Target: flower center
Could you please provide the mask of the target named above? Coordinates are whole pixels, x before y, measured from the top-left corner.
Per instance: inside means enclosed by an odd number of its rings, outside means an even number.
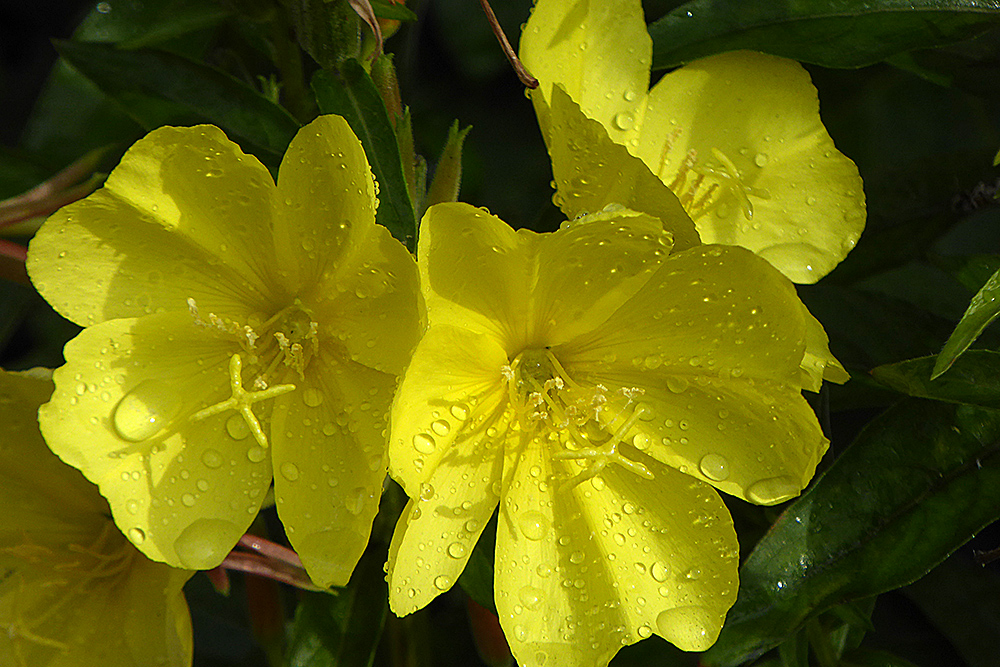
[[[648,413],[649,407],[635,401],[641,390],[625,388],[618,390],[626,399],[624,406],[612,415],[608,405],[608,389],[600,384],[588,387],[574,381],[549,349],[525,350],[503,369],[514,417],[512,424],[526,434],[541,435],[559,448],[553,455],[553,459],[577,462],[581,470],[567,480],[566,486],[570,487],[600,474],[612,462],[650,480],[654,475],[643,465],[625,456],[619,448],[630,437],[637,422]]]

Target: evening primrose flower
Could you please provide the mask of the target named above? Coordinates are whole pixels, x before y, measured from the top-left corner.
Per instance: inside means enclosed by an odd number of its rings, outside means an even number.
[[[95,664],[128,667],[188,667],[193,659],[190,619],[181,588],[193,573],[149,561],[130,544],[112,522],[107,504],[96,488],[49,451],[41,437],[36,418],[37,408],[52,394],[52,381],[37,376],[0,371],[0,500],[6,512],[0,528],[0,664],[12,667],[84,667]]]
[[[66,365],[55,372],[56,392],[40,412],[41,429],[52,450],[100,486],[123,533],[150,558],[190,569],[209,569],[219,564],[253,520],[273,479],[278,513],[312,580],[321,585],[344,585],[367,542],[386,470],[384,429],[395,383],[416,340],[419,311],[415,262],[405,248],[374,222],[377,189],[359,141],[342,118],[325,115],[299,130],[282,161],[277,186],[266,169],[212,126],[157,129],[133,146],[99,191],[51,216],[29,247],[28,270],[38,290],[62,315],[87,328],[65,347]]]
[[[836,149],[820,118],[817,93],[804,69],[794,61],[744,50],[699,59],[663,76],[649,91],[652,43],[645,25],[640,0],[580,3],[569,0],[538,0],[521,38],[520,58],[541,84],[531,95],[555,168],[569,150],[594,150],[547,118],[554,90],[561,86],[589,117],[600,121],[614,141],[639,158],[675,192],[693,219],[703,242],[743,246],[766,258],[794,282],[813,283],[832,270],[855,245],[865,224],[865,201],[860,177],[854,164]],[[575,216],[573,194],[589,188],[587,173],[564,181],[557,178],[557,197],[568,216]]]
[[[494,601],[518,665],[605,665],[622,646],[656,634],[686,650],[703,650],[713,643],[736,596],[738,547],[730,516],[714,488],[755,503],[776,504],[801,492],[828,444],[800,391],[808,331],[805,312],[790,282],[763,260],[742,248],[704,245],[673,253],[669,221],[617,207],[579,219],[548,235],[512,229],[498,219],[463,203],[430,207],[422,222],[417,255],[429,323],[400,385],[391,413],[390,471],[410,496],[391,542],[388,567],[391,607],[399,616],[421,608],[455,583],[491,514],[498,506]]]

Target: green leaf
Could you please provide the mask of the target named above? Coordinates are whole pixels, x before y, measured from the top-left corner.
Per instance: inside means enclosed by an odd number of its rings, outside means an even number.
[[[376,17],[384,19],[404,21],[416,21],[418,18],[415,13],[404,5],[391,3],[378,0],[372,0],[371,5]]]
[[[232,11],[215,3],[198,0],[161,0],[157,2],[128,2],[100,3],[81,23],[73,35],[77,40],[91,42],[113,42],[124,48],[138,48],[153,45],[203,29],[215,26],[231,15]]]
[[[417,225],[414,209],[408,191],[396,136],[384,104],[367,72],[357,60],[346,60],[336,73],[324,70],[317,72],[311,83],[321,112],[338,114],[344,117],[360,140],[377,181],[379,205],[376,220],[392,233],[394,237],[413,251],[415,247]]]
[[[651,24],[648,29],[653,40],[653,69],[660,69],[677,66],[694,59],[729,50],[752,49],[833,68],[857,68],[881,61],[893,55],[914,49],[932,47],[968,39],[998,24],[997,3],[978,0],[799,0],[793,2],[711,0],[691,0]]]
[[[166,124],[189,124],[208,122],[219,126],[234,140],[255,153],[266,163],[274,163],[282,155],[298,128],[298,122],[282,108],[261,95],[250,86],[218,70],[170,53],[144,49],[125,51],[103,44],[62,41],[57,41],[56,46],[63,58],[122,106],[128,114],[148,130]]]
[[[382,565],[385,561],[386,553],[384,545],[370,545],[356,567],[348,586],[332,594],[322,593],[302,593],[290,631],[287,658],[287,667],[368,667],[372,665],[386,619],[388,592]]]
[[[1000,270],[1000,255],[974,254],[965,256],[942,256],[933,258],[934,263],[948,271],[964,286],[970,291],[975,292],[981,289],[993,274]]]
[[[304,51],[325,69],[334,70],[347,58],[356,57],[360,52],[360,19],[347,0],[281,0],[282,4],[286,7],[298,41]]]
[[[994,408],[1000,408],[1000,353],[983,350],[973,350],[959,358],[947,374],[931,380],[931,371],[935,363],[935,357],[930,356],[878,367],[872,371],[872,376],[880,383],[907,395],[935,400]]]
[[[472,128],[468,126],[460,131],[457,119],[450,128],[447,140],[444,148],[436,166],[432,182],[428,191],[426,203],[428,207],[437,203],[458,201],[460,187],[462,176],[462,149],[466,137]]]
[[[918,579],[1000,514],[1000,411],[910,398],[872,421],[837,461],[807,491],[782,514],[740,568],[740,591],[716,645],[704,657],[705,664],[721,667],[739,664],[785,641],[809,618],[832,606],[891,590]]]
[[[914,663],[884,650],[872,649],[858,649],[845,655],[843,660],[840,664],[846,667],[917,667]]]
[[[955,361],[979,336],[983,331],[1000,313],[1000,271],[996,271],[972,299],[965,313],[942,349],[934,366],[931,377],[936,378],[949,369]]]

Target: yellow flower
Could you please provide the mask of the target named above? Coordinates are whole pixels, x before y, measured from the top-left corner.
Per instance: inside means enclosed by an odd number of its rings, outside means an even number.
[[[700,59],[665,75],[648,93],[652,45],[639,0],[582,3],[569,0],[539,0],[521,37],[520,57],[542,86],[531,95],[557,172],[568,150],[592,150],[558,125],[546,122],[556,85],[562,87],[587,115],[603,124],[613,141],[624,146],[672,188],[693,219],[704,242],[744,246],[767,259],[795,283],[814,283],[835,267],[855,245],[865,224],[865,205],[861,179],[854,164],[836,149],[820,118],[816,91],[804,69],[793,61],[744,50]],[[574,178],[556,179],[560,204],[569,217],[574,216],[573,195],[588,188],[586,173]]]
[[[193,573],[149,561],[124,538],[110,518],[108,506],[95,487],[50,452],[39,434],[36,413],[39,405],[47,400],[53,389],[51,380],[0,371],[0,497],[5,513],[0,529],[0,664],[12,667],[82,667],[99,664],[126,667],[188,667],[193,657],[190,618],[181,588]]]
[[[462,203],[432,206],[422,220],[418,259],[429,324],[400,385],[391,413],[390,471],[411,497],[393,536],[389,560],[390,604],[400,616],[420,608],[455,583],[485,525],[499,504],[495,569],[496,606],[518,665],[605,665],[622,646],[656,633],[687,651],[711,646],[736,595],[738,546],[729,513],[712,487],[756,503],[773,504],[796,495],[806,485],[828,444],[800,391],[807,334],[806,314],[790,282],[764,261],[742,248],[703,245],[672,253],[672,236],[658,219],[618,207],[574,221],[550,235],[513,230],[498,219]]]
[[[217,566],[255,517],[273,479],[278,512],[311,577],[320,585],[344,585],[367,542],[386,470],[385,439],[386,417],[396,382],[418,337],[419,309],[415,261],[375,220],[376,186],[359,141],[341,117],[325,116],[300,129],[283,160],[277,185],[264,167],[212,126],[156,129],[130,149],[99,192],[52,215],[29,246],[28,270],[38,290],[63,315],[87,328],[65,348],[66,365],[55,372],[56,392],[40,412],[41,429],[52,450],[100,486],[122,531],[150,558],[194,570]]]

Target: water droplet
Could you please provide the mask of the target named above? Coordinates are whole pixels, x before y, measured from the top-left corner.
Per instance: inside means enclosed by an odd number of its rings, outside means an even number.
[[[360,515],[364,508],[366,503],[367,492],[364,487],[356,487],[346,496],[344,501],[346,509],[353,515]]]
[[[763,153],[757,153],[754,159],[754,162],[757,167],[762,168],[766,166],[768,162],[768,158],[767,154]]]
[[[699,463],[699,467],[702,473],[709,479],[715,481],[721,481],[727,479],[730,473],[727,459],[719,454],[710,453],[704,456]]]
[[[431,435],[425,433],[421,433],[414,436],[412,441],[415,449],[419,452],[425,454],[432,454],[436,448],[436,442]]]
[[[123,439],[133,442],[138,442],[146,439],[157,433],[176,417],[180,409],[180,401],[167,383],[157,380],[145,380],[128,392],[117,404],[112,419],[115,429]]]
[[[265,448],[258,446],[254,446],[247,451],[247,459],[254,463],[261,463],[267,456],[267,451]]]
[[[704,607],[694,606],[682,606],[660,612],[656,619],[657,634],[683,650],[688,651],[704,651],[714,642],[722,621],[719,615]],[[714,632],[709,635],[709,628],[713,628]]]
[[[463,421],[468,418],[468,409],[461,405],[454,405],[449,409],[452,416],[461,421]]]
[[[812,206],[816,204],[817,200],[818,199],[814,196],[808,196],[806,200],[806,204],[810,206]]]
[[[201,459],[203,464],[210,469],[218,469],[223,463],[223,457],[217,450],[211,449],[206,449],[202,455]]]
[[[196,481],[196,486],[200,492],[206,492],[209,490],[210,486],[208,481],[204,479],[200,479]]]
[[[626,131],[632,128],[634,123],[634,118],[629,112],[620,112],[614,116],[613,122],[615,127],[620,130]]]
[[[686,580],[693,581],[697,580],[701,577],[702,573],[701,569],[697,567],[693,567],[685,572],[684,576]]]
[[[636,433],[632,439],[632,443],[635,448],[641,451],[643,451],[647,449],[650,443],[650,439],[648,435],[644,433]]]
[[[799,487],[792,478],[785,476],[778,476],[757,481],[745,490],[747,498],[753,502],[766,505],[774,504],[795,496],[800,492]]]
[[[667,388],[672,392],[678,394],[683,393],[690,385],[689,379],[679,376],[669,376],[666,381]]]
[[[298,480],[300,473],[298,467],[293,463],[289,462],[281,463],[280,470],[281,475],[288,481],[293,482]]]
[[[196,501],[195,497],[191,494],[186,493],[182,495],[181,499],[181,503],[187,507],[193,507]]]
[[[453,542],[448,546],[447,551],[448,555],[453,558],[459,559],[465,556],[467,551],[465,546],[459,542]]]
[[[541,540],[548,533],[549,527],[549,521],[544,515],[536,511],[530,510],[523,513],[518,519],[518,525],[523,535],[528,539],[534,541]]]
[[[235,440],[242,440],[249,436],[251,430],[242,414],[237,413],[232,415],[228,418],[225,426],[228,434]]]
[[[428,483],[421,483],[419,490],[419,495],[420,499],[425,501],[433,498],[435,492],[433,486]]]
[[[650,567],[650,573],[654,580],[661,583],[665,581],[669,575],[669,567],[667,564],[660,561],[654,561]]]
[[[133,527],[128,530],[128,537],[133,543],[137,545],[141,545],[145,541],[146,537],[145,532],[141,529],[137,527]]]
[[[437,420],[432,423],[431,427],[435,434],[442,436],[446,436],[450,431],[450,425],[447,421],[443,420]]]
[[[585,556],[582,551],[575,551],[570,554],[569,561],[574,564],[579,564],[583,562]]]
[[[452,585],[452,581],[451,578],[445,575],[438,575],[434,580],[434,585],[438,590],[445,591],[449,589]]]
[[[183,530],[174,543],[174,549],[181,564],[186,568],[194,570],[208,570],[218,565],[240,538],[242,531],[234,524],[226,520],[201,518],[194,521]]]
[[[304,390],[302,394],[302,399],[304,404],[309,407],[317,407],[322,404],[324,398],[322,392],[315,388],[309,387]]]
[[[636,630],[639,636],[644,639],[650,637],[652,633],[652,631],[649,625],[643,624]]]

